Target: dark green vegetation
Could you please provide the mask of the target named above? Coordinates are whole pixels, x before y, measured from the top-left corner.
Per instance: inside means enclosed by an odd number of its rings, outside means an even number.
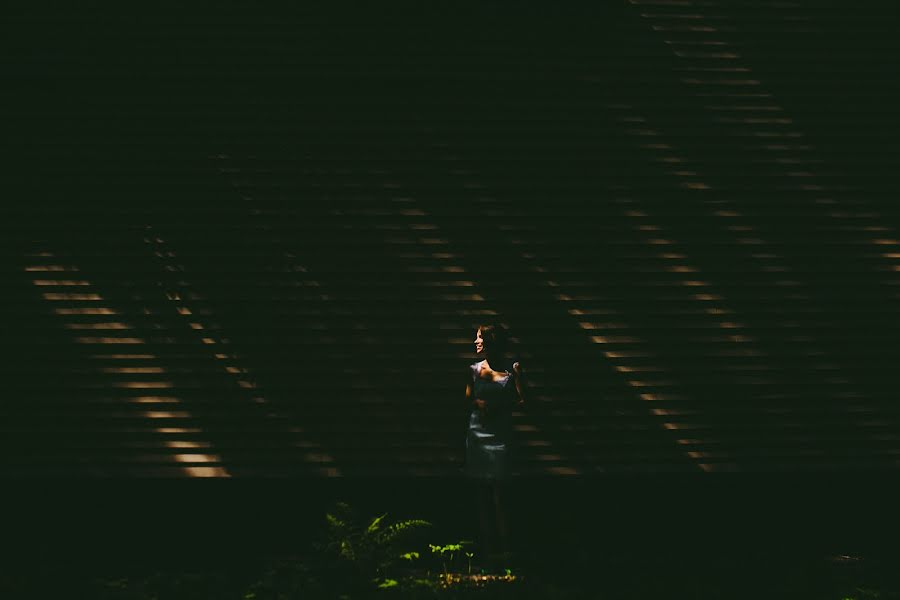
[[[486,572],[474,542],[436,540],[436,527],[422,519],[394,519],[387,513],[365,517],[345,503],[336,503],[325,515],[311,543],[297,545],[297,552],[221,564],[185,560],[159,568],[149,562],[117,567],[86,563],[30,565],[21,570],[5,570],[0,577],[0,595],[5,598],[90,598],[99,600],[271,600],[389,598],[393,599],[512,598],[601,598],[620,599],[695,598],[817,598],[823,600],[888,600],[900,598],[900,577],[892,556],[786,554],[775,545],[770,549],[717,552],[713,547],[702,553],[690,550],[680,553],[649,543],[643,552],[607,550],[601,543],[591,546],[535,544],[509,558],[518,566]]]

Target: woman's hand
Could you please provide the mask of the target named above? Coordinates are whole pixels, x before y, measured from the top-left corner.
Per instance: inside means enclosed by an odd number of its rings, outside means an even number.
[[[473,403],[474,407],[478,410],[481,417],[486,419],[487,415],[487,405],[484,399],[476,399]]]

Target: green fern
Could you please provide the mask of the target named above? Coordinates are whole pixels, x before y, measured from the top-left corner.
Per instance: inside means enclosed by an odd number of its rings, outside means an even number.
[[[430,522],[418,519],[401,521],[393,524],[381,531],[378,537],[378,543],[387,545],[394,543],[401,537],[410,533],[414,530],[432,526]]]
[[[387,513],[381,514],[381,516],[374,518],[368,527],[366,532],[369,534],[374,533],[378,531],[381,523],[387,515]]]
[[[428,522],[420,519],[411,519],[391,523],[387,513],[362,521],[358,519],[351,508],[345,503],[338,503],[326,514],[327,536],[325,543],[318,546],[337,560],[335,568],[358,581],[391,581],[387,576],[400,561],[411,561],[418,558],[418,552],[411,552],[408,546],[409,537],[416,531],[432,525]]]

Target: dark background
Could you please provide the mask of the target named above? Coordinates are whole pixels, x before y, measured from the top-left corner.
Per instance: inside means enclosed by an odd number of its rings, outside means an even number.
[[[468,489],[459,474],[463,430],[462,376],[478,321],[495,316],[510,326],[530,376],[529,409],[515,416],[519,441],[514,513],[541,539],[562,543],[574,531],[587,531],[617,547],[741,547],[882,548],[894,528],[892,480],[900,453],[895,387],[898,266],[896,20],[877,2],[832,7],[812,2],[701,5],[617,2],[589,9],[508,6],[366,9],[348,5],[288,12],[15,9],[7,20],[7,70],[9,195],[3,221],[6,376],[2,421],[7,495],[12,502],[10,549],[78,555],[84,539],[104,540],[110,556],[170,553],[169,539],[190,540],[216,554],[278,552],[307,535],[330,501],[340,496],[367,508],[426,516],[454,531],[474,527]],[[139,337],[141,358],[109,359],[127,344],[76,342],[110,319],[129,329],[101,330],[104,337]],[[181,478],[209,460],[239,481],[196,482]],[[101,300],[47,300],[43,293],[70,293],[69,278]],[[87,306],[108,308],[116,317],[51,312]],[[50,265],[78,268],[65,274],[27,270]],[[189,458],[173,442],[199,447]]]

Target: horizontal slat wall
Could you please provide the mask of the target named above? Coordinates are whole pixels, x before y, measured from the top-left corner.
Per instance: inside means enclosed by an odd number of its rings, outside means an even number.
[[[458,475],[464,429],[463,375],[478,320],[497,316],[511,326],[529,375],[529,410],[515,414],[519,473],[583,475],[607,471],[794,470],[894,468],[900,448],[893,375],[897,246],[893,141],[895,84],[885,75],[898,57],[884,18],[871,8],[852,19],[805,3],[633,2],[589,10],[532,9],[437,15],[439,26],[422,14],[19,15],[14,74],[27,94],[14,100],[19,119],[12,132],[22,191],[5,227],[7,319],[16,354],[3,409],[7,472],[25,475],[246,476]],[[39,47],[23,43],[37,29],[53,41]]]

